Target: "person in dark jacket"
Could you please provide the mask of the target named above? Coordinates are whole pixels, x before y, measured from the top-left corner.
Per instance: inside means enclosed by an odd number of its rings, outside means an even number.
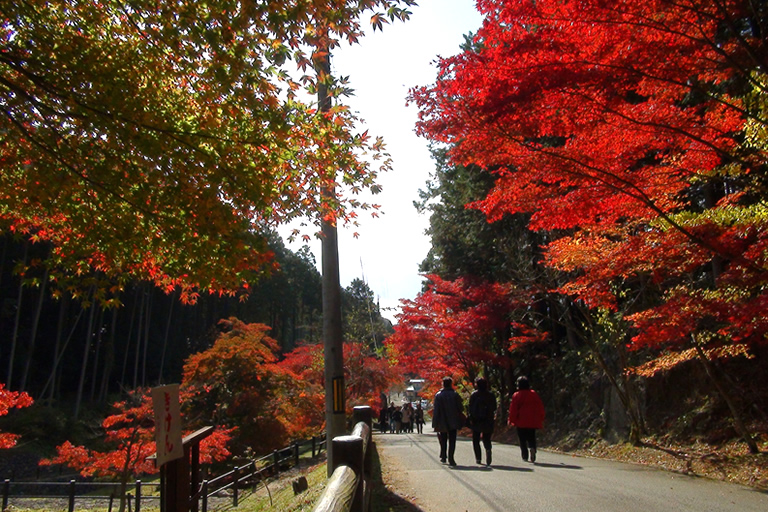
[[[379,426],[381,433],[386,433],[388,426],[389,411],[387,407],[382,407],[380,411],[379,418]]]
[[[461,398],[452,387],[452,377],[445,377],[442,382],[444,387],[435,395],[433,404],[432,427],[437,433],[438,439],[440,446],[440,458],[441,462],[445,463],[447,458],[449,466],[457,466],[454,458],[457,434],[458,429],[462,427],[463,404]]]
[[[520,443],[522,459],[527,462],[530,454],[530,461],[535,464],[536,458],[536,430],[542,428],[545,417],[545,410],[542,402],[538,394],[530,388],[528,377],[520,376],[516,382],[518,391],[513,394],[509,409],[508,424],[516,427]]]
[[[495,424],[494,418],[497,404],[495,395],[488,389],[488,385],[485,378],[480,377],[475,380],[475,391],[471,394],[469,402],[469,413],[470,425],[473,435],[472,440],[474,452],[477,464],[482,464],[482,457],[480,444],[482,440],[486,455],[486,465],[490,467],[492,460],[492,450],[491,439]]]
[[[419,402],[414,410],[413,421],[417,429],[417,433],[422,434],[424,422],[424,411],[420,402]]]

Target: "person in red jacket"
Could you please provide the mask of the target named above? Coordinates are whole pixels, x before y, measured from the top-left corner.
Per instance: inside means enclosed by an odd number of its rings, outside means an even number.
[[[530,461],[535,464],[536,458],[536,429],[542,429],[545,416],[544,406],[538,394],[530,388],[528,377],[522,376],[516,380],[517,391],[513,394],[510,405],[508,417],[508,424],[517,428],[522,457],[527,463],[530,453]]]

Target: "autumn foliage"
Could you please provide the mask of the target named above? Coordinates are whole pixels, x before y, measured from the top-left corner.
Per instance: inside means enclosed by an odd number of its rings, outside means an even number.
[[[380,393],[388,391],[392,386],[401,382],[402,374],[390,358],[376,356],[365,342],[350,342],[344,342],[344,363],[345,393],[347,412],[351,415],[353,407],[360,405],[378,406]],[[299,406],[289,418],[304,418],[308,425],[317,425],[325,423],[325,401],[323,353],[323,345],[302,345],[286,355],[279,365],[291,376],[292,386],[288,387],[289,396],[299,396]]]
[[[310,101],[322,81],[337,98],[346,87],[340,79],[315,72],[312,52],[319,48],[331,50],[342,40],[357,42],[364,32],[360,22],[366,12],[375,17],[374,25],[408,17],[410,0],[323,1],[317,2],[175,2],[98,0],[93,2],[54,1],[9,3],[1,8],[0,35],[2,60],[0,98],[4,114],[0,120],[0,229],[54,245],[49,266],[58,280],[95,271],[108,278],[148,280],[167,290],[181,287],[183,300],[194,301],[196,287],[233,294],[271,268],[271,257],[262,232],[301,216],[311,223],[327,217],[354,222],[354,210],[375,208],[339,190],[333,201],[320,202],[320,191],[339,179],[353,191],[374,190],[377,174],[391,167],[382,141],[357,128],[358,119],[340,101],[322,116]]]
[[[281,377],[281,369],[276,365],[278,348],[277,342],[268,336],[269,327],[262,324],[248,324],[232,318],[219,322],[220,333],[212,348],[189,357],[184,366],[182,381],[182,390],[186,399],[182,407],[186,417],[195,424],[211,424],[238,428],[233,441],[234,448],[239,452],[248,447],[261,447],[266,451],[282,447],[286,439],[285,425],[289,420],[278,413],[283,397],[284,381]]]
[[[112,404],[116,412],[102,421],[103,436],[100,440],[101,447],[87,447],[66,441],[57,448],[57,456],[41,460],[40,465],[66,465],[78,471],[85,477],[99,477],[113,479],[121,483],[120,502],[120,510],[126,510],[126,488],[130,477],[156,473],[159,471],[152,456],[156,451],[154,432],[154,412],[150,390],[138,389],[130,393],[126,400]],[[230,454],[227,445],[231,436],[232,429],[216,428],[211,435],[202,440],[200,447],[200,461],[208,463],[226,459]]]
[[[41,461],[41,465],[62,464],[67,465],[79,471],[84,477],[105,477],[116,478],[124,482],[132,475],[152,474],[158,471],[154,459],[149,457],[156,452],[154,432],[154,415],[151,396],[148,390],[139,389],[132,392],[126,400],[112,404],[116,412],[104,419],[101,425],[104,435],[101,440],[102,448],[90,448],[75,445],[68,441],[57,447],[57,456]],[[206,462],[226,459],[230,454],[226,446],[231,436],[231,429],[217,428],[212,434],[201,442],[201,461]]]
[[[524,307],[530,298],[509,285],[497,283],[478,282],[462,278],[449,282],[436,275],[428,275],[429,287],[412,301],[402,301],[402,312],[398,317],[395,333],[387,339],[387,348],[404,371],[424,377],[429,383],[438,383],[445,374],[468,379],[473,381],[485,364],[503,368],[509,365],[508,350],[518,343],[539,339],[543,335],[534,329],[510,323],[511,313],[515,308]]]
[[[549,232],[553,240],[546,248],[546,263],[569,278],[558,290],[593,307],[614,309],[630,307],[628,318],[636,328],[631,347],[743,343],[749,345],[765,342],[768,271],[768,216],[764,207],[766,158],[765,49],[768,12],[744,0],[718,2],[620,1],[484,0],[477,3],[486,18],[471,47],[459,55],[442,60],[436,84],[413,91],[411,97],[421,108],[419,133],[449,145],[454,163],[479,165],[497,178],[487,198],[470,205],[484,212],[490,221],[515,213],[530,214],[530,229]]]
[[[4,384],[0,383],[0,416],[4,416],[8,414],[11,409],[27,407],[33,404],[33,400],[27,393],[11,391],[5,388]],[[16,434],[0,432],[0,449],[10,448],[15,446],[20,435]]]
[[[233,449],[240,453],[247,450],[262,454],[285,446],[293,441],[304,439],[323,431],[325,419],[325,404],[323,344],[303,345],[286,354],[278,361],[278,344],[267,335],[269,327],[262,324],[249,324],[233,318],[219,322],[220,334],[213,347],[190,357],[185,364],[182,385],[186,398],[184,408],[187,417],[196,423],[238,427],[233,436]],[[388,359],[375,357],[363,343],[345,343],[344,352],[347,404],[350,410],[355,405],[371,405],[377,402],[380,393],[387,390],[398,377]]]

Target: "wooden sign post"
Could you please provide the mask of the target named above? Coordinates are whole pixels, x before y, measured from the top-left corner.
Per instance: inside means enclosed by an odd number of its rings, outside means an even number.
[[[183,457],[170,461],[161,467],[161,512],[198,512],[198,499],[195,495],[200,486],[200,466],[199,462],[200,442],[214,431],[214,427],[207,426],[183,438],[182,442],[183,450]]]

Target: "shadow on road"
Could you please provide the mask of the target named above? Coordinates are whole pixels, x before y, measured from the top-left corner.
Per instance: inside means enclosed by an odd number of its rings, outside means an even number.
[[[556,469],[565,469],[580,470],[584,468],[582,466],[563,464],[558,464],[546,463],[536,462],[535,467],[551,468]]]
[[[495,470],[508,471],[526,472],[530,472],[533,470],[527,467],[523,467],[500,465],[492,465],[490,468],[486,466],[471,466],[459,465],[449,469],[456,471],[472,471],[487,472]]]
[[[371,479],[372,481],[371,512],[423,512],[423,510],[400,496],[388,490],[383,483],[380,458],[375,443],[371,443],[372,451],[372,472]]]

